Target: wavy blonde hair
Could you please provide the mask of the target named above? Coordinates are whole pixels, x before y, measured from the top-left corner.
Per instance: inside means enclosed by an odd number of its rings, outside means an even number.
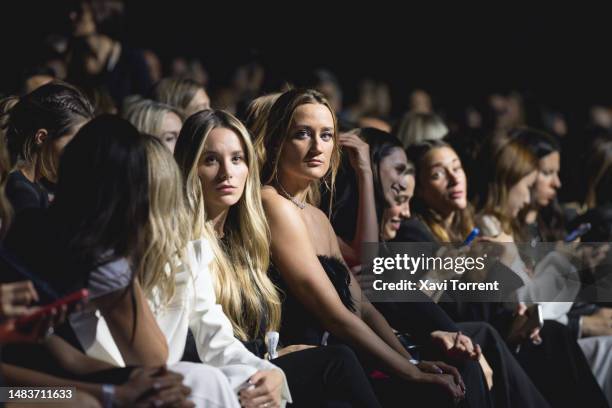
[[[248,132],[242,123],[229,113],[219,110],[206,110],[194,114],[186,120],[179,136],[174,153],[185,180],[185,192],[192,218],[194,239],[205,237],[209,239],[215,256],[211,267],[217,300],[232,323],[235,335],[244,341],[258,337],[262,331],[277,331],[280,325],[281,303],[277,290],[267,275],[270,257],[270,233],[261,202],[261,190],[254,149]],[[232,131],[240,138],[245,148],[248,175],[244,192],[238,203],[230,207],[224,228],[225,242],[221,243],[215,236],[211,222],[207,221],[207,216],[202,185],[198,175],[198,165],[207,139],[212,130],[218,128],[224,128]],[[267,321],[267,327],[261,327],[262,321]]]
[[[261,171],[261,184],[268,184],[274,182],[277,176],[279,160],[285,143],[289,137],[289,130],[292,123],[295,110],[300,106],[306,104],[321,104],[328,108],[333,118],[334,127],[333,138],[334,144],[330,162],[330,168],[327,174],[321,179],[330,191],[330,197],[334,195],[335,180],[341,160],[341,152],[338,137],[338,129],[336,116],[330,104],[320,92],[310,89],[290,89],[279,96],[270,109],[266,124],[255,137],[255,144],[262,147],[257,149],[258,161]],[[320,199],[320,180],[311,183],[305,200],[313,206],[318,206]],[[329,211],[331,214],[331,199]]]
[[[175,278],[184,260],[185,251],[191,235],[189,216],[184,202],[182,176],[179,169],[169,150],[157,139],[153,137],[148,137],[145,144],[148,163],[149,195],[150,206],[149,215],[145,236],[145,248],[138,274],[139,280],[147,297],[159,303],[155,307],[163,307],[173,298],[175,291]],[[158,296],[154,296],[154,289],[159,291]]]

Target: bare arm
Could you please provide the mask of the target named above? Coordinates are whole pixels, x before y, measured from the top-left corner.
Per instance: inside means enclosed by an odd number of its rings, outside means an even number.
[[[114,368],[114,366],[106,362],[89,357],[78,350],[58,336],[54,335],[49,337],[45,342],[46,347],[63,369],[71,373],[79,375],[83,375],[95,372]]]
[[[75,387],[88,393],[100,400],[102,399],[102,386],[99,384],[85,383],[53,376],[48,374],[24,368],[3,363],[1,366],[3,374],[6,378],[7,384],[14,386],[33,386],[37,387],[46,386],[50,387],[54,386],[59,387]]]
[[[353,297],[359,304],[358,309],[360,312],[361,318],[385,343],[394,350],[409,360],[411,357],[409,353],[397,338],[393,330],[390,326],[387,321],[373,305],[369,301],[363,293],[357,279],[351,275],[350,290]],[[340,242],[332,239],[332,254],[339,257],[340,251]],[[331,224],[329,230],[332,237],[334,233]]]
[[[164,365],[168,358],[168,347],[166,338],[160,329],[151,311],[137,279],[133,285],[133,293],[136,309],[132,302],[132,296],[129,292],[117,291],[101,297],[94,300],[95,305],[99,308],[121,353],[126,365],[138,365],[152,367]],[[136,325],[134,330],[134,317]]]
[[[404,379],[416,379],[421,372],[403,356],[389,346],[363,321],[344,306],[322,267],[308,238],[308,232],[304,223],[290,202],[269,191],[264,197],[263,202],[272,233],[272,252],[274,261],[294,296],[311,312],[318,318],[324,328],[348,343],[371,356],[385,368]]]
[[[349,159],[357,177],[359,194],[355,235],[352,241],[347,243],[343,241],[341,246],[342,254],[349,264],[354,265],[361,262],[362,243],[367,242],[378,242],[378,233],[379,231],[375,205],[373,179],[372,170],[369,155],[369,146],[354,133],[348,133],[340,135],[340,141],[343,147],[347,149],[349,153]]]

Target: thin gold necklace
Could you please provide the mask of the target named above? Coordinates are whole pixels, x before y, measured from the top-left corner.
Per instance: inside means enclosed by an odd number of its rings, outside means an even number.
[[[296,198],[295,197],[290,195],[284,188],[277,178],[277,183],[283,195],[299,208],[303,210],[306,206],[306,202],[305,201],[301,201]]]

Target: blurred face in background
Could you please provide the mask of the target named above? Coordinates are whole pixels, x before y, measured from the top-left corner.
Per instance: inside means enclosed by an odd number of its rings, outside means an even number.
[[[534,170],[523,178],[508,190],[508,195],[507,212],[509,216],[516,217],[522,208],[530,204],[531,191],[536,181],[538,175],[538,171]]]
[[[533,193],[533,202],[540,207],[545,207],[549,205],[552,200],[556,197],[557,191],[561,186],[561,182],[559,177],[560,167],[560,156],[559,152],[553,152],[541,158],[538,163],[538,171]]]
[[[204,88],[200,88],[196,93],[185,110],[185,115],[188,117],[195,113],[203,110],[210,109],[210,99]]]
[[[419,179],[421,187],[419,193],[426,205],[444,217],[457,210],[464,210],[467,206],[467,182],[465,173],[459,158],[453,149],[447,146],[431,149],[424,157],[421,162],[421,168],[419,171]]]
[[[415,179],[413,175],[405,175],[400,178],[404,179],[400,183],[406,187],[403,190],[397,193],[393,189],[391,192],[392,200],[388,202],[388,206],[383,213],[381,227],[381,238],[386,241],[394,239],[401,225],[401,220],[410,218],[410,199],[413,197],[415,184]],[[387,196],[387,192],[385,192],[385,196]]]
[[[160,134],[159,138],[168,149],[173,152],[182,126],[182,122],[179,116],[173,112],[168,112],[164,114],[164,116],[161,125]]]
[[[414,172],[414,170],[411,164],[409,164],[405,151],[401,148],[392,148],[389,154],[382,158],[379,164],[379,175],[381,186],[385,199],[389,203],[394,202],[395,196],[405,191],[409,188],[407,175]],[[410,197],[412,197],[413,192],[410,192]],[[414,182],[414,177],[411,177],[412,181]],[[414,190],[414,183],[411,189]]]

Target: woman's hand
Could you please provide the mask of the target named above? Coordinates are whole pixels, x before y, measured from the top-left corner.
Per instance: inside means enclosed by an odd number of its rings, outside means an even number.
[[[462,400],[465,396],[465,385],[457,369],[443,362],[438,361],[434,362],[422,361],[417,366],[421,372],[414,380],[417,382],[435,384],[440,386],[448,392],[455,401]]]
[[[602,308],[591,315],[583,316],[582,321],[582,332],[584,337],[593,336],[605,336],[612,335],[612,308]]]
[[[169,371],[165,367],[157,368],[136,368],[130,375],[128,382],[120,386],[116,387],[115,396],[116,402],[119,407],[133,407],[142,408],[154,406],[157,407],[177,407],[184,408],[196,406],[191,402],[186,399],[190,394],[192,390],[188,387],[183,385],[183,375]]]
[[[433,331],[431,335],[432,340],[441,347],[441,348],[449,357],[457,359],[466,359],[478,361],[482,354],[481,348],[478,344],[474,345],[471,339],[460,332],[454,333],[443,331]]]
[[[61,324],[65,320],[67,308],[64,304],[60,309],[52,309],[49,314],[40,315],[36,320],[29,323],[24,327],[18,327],[16,319],[10,319],[0,324],[0,344],[17,343],[31,343],[40,342],[53,333],[53,327]],[[33,308],[31,310],[33,314],[37,310]]]
[[[245,408],[257,408],[261,407],[270,408],[279,408],[281,403],[281,394],[284,377],[281,371],[276,369],[270,370],[261,370],[254,374],[248,381],[253,385],[239,392],[239,398],[241,406]]]
[[[340,146],[347,148],[349,160],[351,165],[358,175],[365,173],[371,174],[372,170],[371,169],[369,145],[361,139],[359,137],[356,133],[349,132],[339,134],[339,140]]]
[[[519,303],[517,307],[515,319],[512,324],[508,338],[508,341],[512,344],[517,344],[529,338],[534,344],[539,344],[543,341],[539,334],[540,330],[538,326],[527,331],[526,326],[525,326],[529,319],[527,314],[528,308],[524,303]]]
[[[484,374],[488,389],[491,390],[494,384],[493,381],[493,371],[483,354],[481,354],[479,359],[479,363]]]
[[[277,349],[278,357],[289,354],[295,352],[305,350],[316,347],[312,345],[291,345],[279,349],[278,351]]]
[[[31,281],[23,281],[19,282],[4,284],[0,285],[0,319],[16,318],[33,312],[29,306],[32,302],[40,300],[39,299],[38,295]]]

